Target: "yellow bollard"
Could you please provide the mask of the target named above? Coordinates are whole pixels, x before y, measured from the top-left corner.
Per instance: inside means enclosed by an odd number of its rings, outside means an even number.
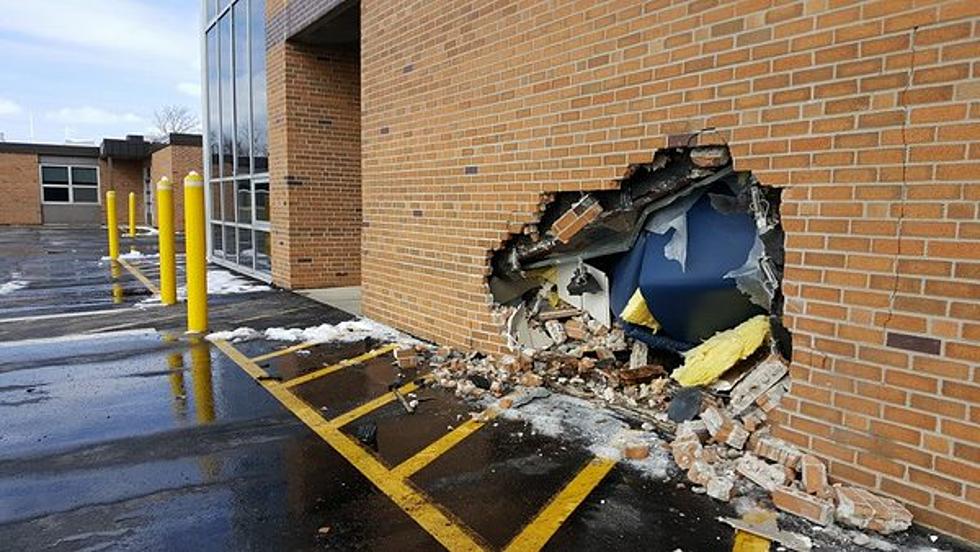
[[[116,195],[115,191],[106,191],[106,208],[109,248],[109,257],[113,260],[117,260],[119,256],[119,243],[118,224],[116,208]]]
[[[176,282],[176,266],[175,253],[173,191],[172,185],[168,178],[164,177],[156,184],[157,196],[158,246],[160,259],[160,286],[161,302],[165,305],[172,305],[177,303]]]
[[[184,180],[185,238],[187,290],[187,317],[188,333],[203,333],[207,331],[208,325],[207,298],[207,279],[205,202],[203,180],[199,174],[192,170]]]
[[[134,192],[130,192],[128,196],[128,230],[130,239],[136,237],[136,197]]]

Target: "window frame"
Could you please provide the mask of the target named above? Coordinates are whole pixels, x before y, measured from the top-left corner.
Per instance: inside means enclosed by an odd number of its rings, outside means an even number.
[[[40,197],[42,205],[69,205],[102,206],[101,187],[101,168],[97,165],[81,165],[50,163],[38,163],[38,178],[40,189]],[[88,184],[79,184],[78,187],[89,189],[95,188],[96,192],[96,202],[79,201],[75,201],[75,187],[73,175],[73,168],[92,169],[96,170],[96,181],[94,185]],[[68,177],[68,184],[44,184],[43,168],[62,168],[66,169]],[[45,188],[56,188],[68,190],[68,201],[49,201],[44,199],[44,192]]]

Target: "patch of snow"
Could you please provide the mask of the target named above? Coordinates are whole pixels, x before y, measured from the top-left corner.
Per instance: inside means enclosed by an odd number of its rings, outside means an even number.
[[[344,343],[360,341],[367,338],[371,338],[383,341],[414,342],[413,339],[392,328],[365,318],[361,318],[342,322],[336,325],[326,324],[304,328],[285,328],[277,327],[269,328],[262,332],[246,327],[241,327],[231,331],[211,333],[206,337],[210,340],[221,339],[238,342],[255,339],[265,339],[275,341],[327,343],[332,342]]]
[[[28,282],[23,280],[12,280],[2,284],[0,284],[0,295],[4,295],[12,293],[25,287],[28,285]]]
[[[247,293],[272,290],[270,286],[256,282],[234,274],[228,271],[219,269],[212,269],[207,272],[208,295],[221,295]],[[186,286],[182,286],[178,288],[178,298],[186,298]]]
[[[662,441],[652,432],[630,430],[628,424],[606,411],[585,400],[565,395],[554,394],[548,397],[535,400],[519,408],[506,409],[499,415],[504,419],[524,421],[530,424],[535,432],[551,437],[570,437],[579,441],[597,456],[620,460],[628,465],[632,465],[649,478],[666,479],[672,462],[669,455],[662,447]],[[636,460],[621,458],[622,447],[627,443],[642,442],[650,446],[650,456],[641,460]]]
[[[159,258],[159,254],[144,254],[137,250],[133,250],[119,255],[119,259],[126,260],[151,259],[154,258]],[[108,256],[103,256],[100,260],[104,261],[112,259]]]

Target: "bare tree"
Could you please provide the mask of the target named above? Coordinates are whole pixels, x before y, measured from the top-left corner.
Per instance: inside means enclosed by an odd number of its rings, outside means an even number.
[[[196,116],[186,106],[170,105],[165,105],[154,112],[154,126],[160,140],[172,133],[185,133],[200,130],[199,122]]]

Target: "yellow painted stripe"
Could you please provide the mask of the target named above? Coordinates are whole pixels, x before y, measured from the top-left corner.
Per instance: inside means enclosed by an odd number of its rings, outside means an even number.
[[[308,341],[295,345],[250,358],[254,362],[259,362],[273,358],[290,353],[306,349],[322,343],[322,341]]]
[[[146,276],[134,266],[123,259],[118,259],[118,261],[121,265],[141,282],[149,291],[155,295],[159,295],[161,290]]]
[[[770,549],[770,541],[762,537],[740,530],[736,530],[733,546],[733,552],[768,552]]]
[[[463,440],[477,431],[497,416],[498,412],[494,407],[486,411],[479,417],[468,420],[408,459],[392,469],[392,474],[401,477],[407,478],[416,473]]]
[[[594,458],[542,510],[506,547],[505,551],[538,551],[545,545],[574,511],[611,470],[616,464],[615,460],[603,458]]]
[[[324,420],[319,413],[279,383],[271,380],[263,380],[258,382],[296,416],[354,466],[424,529],[449,550],[475,551],[488,549],[473,532],[453,516],[443,511],[405,479],[395,477],[370,453],[349,437],[342,433],[334,423]],[[222,340],[212,342],[254,379],[266,376],[266,372],[227,342]]]
[[[343,426],[363,416],[396,400],[393,392],[388,392],[379,397],[361,405],[329,421],[331,425],[338,428]],[[399,392],[404,395],[413,392],[418,388],[414,381],[398,388]]]
[[[335,364],[327,366],[287,381],[282,384],[286,387],[290,388],[316,379],[350,366],[361,363],[385,354],[397,348],[397,344],[389,344],[352,358],[343,360]],[[253,361],[262,360],[258,356]]]

